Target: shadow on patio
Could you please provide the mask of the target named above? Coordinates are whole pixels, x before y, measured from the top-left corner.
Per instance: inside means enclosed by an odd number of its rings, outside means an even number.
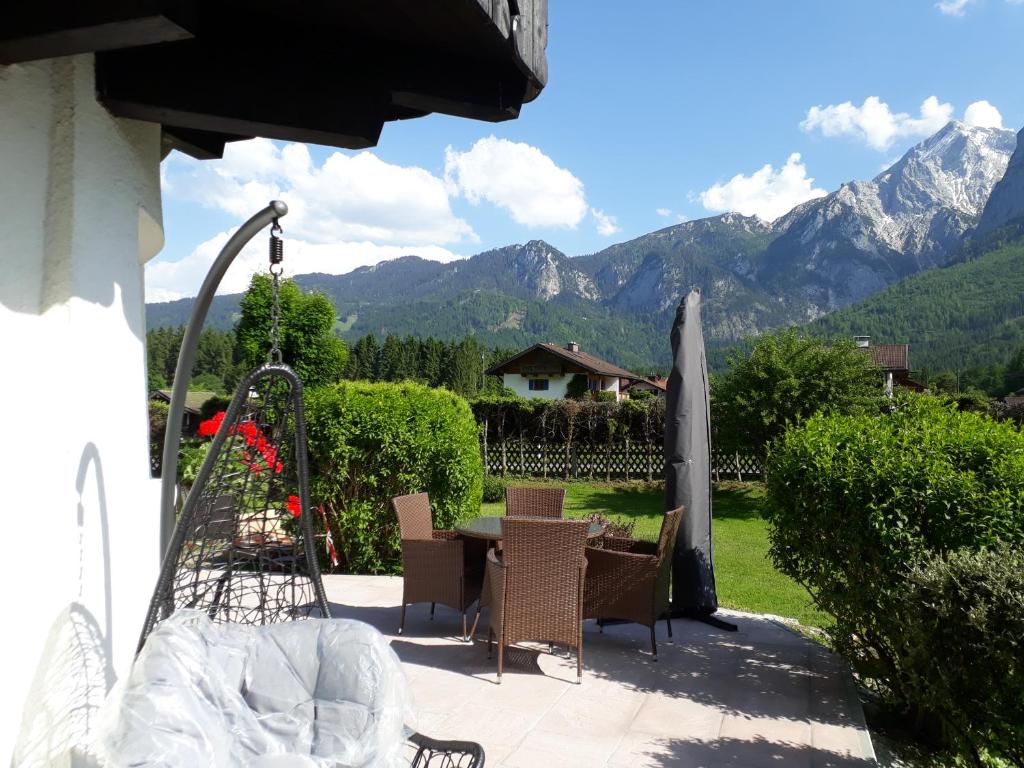
[[[583,685],[575,685],[575,661],[557,648],[552,655],[544,644],[525,644],[507,651],[507,674],[497,686],[494,659],[487,659],[485,610],[473,644],[460,642],[460,614],[438,605],[434,621],[430,621],[428,605],[410,607],[404,636],[397,636],[401,578],[334,576],[324,578],[334,615],[370,622],[388,636],[406,669],[421,712],[420,730],[443,737],[477,739],[488,751],[488,766],[571,765],[873,766],[874,757],[860,706],[843,662],[828,650],[763,617],[730,613],[741,629],[729,634],[693,621],[673,621],[674,641],[668,642],[663,621],[658,626],[659,660],[654,662],[648,650],[646,628],[635,625],[608,626],[602,634],[593,622],[585,622]]]

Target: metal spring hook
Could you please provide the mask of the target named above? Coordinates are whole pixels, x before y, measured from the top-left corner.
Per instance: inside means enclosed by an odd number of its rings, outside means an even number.
[[[276,219],[271,228],[271,234],[269,240],[269,260],[272,274],[274,272],[273,267],[276,265],[280,265],[283,260],[283,241],[278,235],[283,231]]]
[[[280,345],[280,278],[283,271],[283,241],[278,235],[283,231],[276,218],[271,228],[271,233],[269,241],[269,271],[273,278],[272,291],[271,322],[271,343],[267,359],[268,363],[282,363],[283,357]]]

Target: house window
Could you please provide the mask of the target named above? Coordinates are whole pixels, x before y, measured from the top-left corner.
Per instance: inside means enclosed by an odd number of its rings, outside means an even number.
[[[549,388],[549,381],[546,379],[529,379],[529,391],[547,391]]]

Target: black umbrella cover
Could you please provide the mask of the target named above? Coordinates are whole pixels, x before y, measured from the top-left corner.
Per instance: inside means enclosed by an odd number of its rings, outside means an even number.
[[[685,512],[678,532],[673,559],[673,614],[708,615],[714,613],[718,607],[713,565],[710,454],[710,410],[708,378],[700,314],[700,291],[694,288],[679,304],[671,333],[673,367],[669,377],[666,405],[665,453],[666,465],[666,509],[685,507]]]

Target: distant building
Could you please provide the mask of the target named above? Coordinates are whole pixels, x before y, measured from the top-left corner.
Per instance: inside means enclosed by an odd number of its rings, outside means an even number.
[[[657,396],[662,397],[666,396],[668,379],[664,377],[656,374],[652,374],[647,377],[635,380],[627,386],[625,393],[629,395],[634,392],[640,390],[650,392]]]
[[[565,399],[570,382],[576,375],[586,376],[589,392],[613,392],[617,400],[621,399],[629,386],[644,379],[614,364],[580,350],[577,342],[570,342],[564,347],[548,343],[538,343],[500,364],[489,367],[487,375],[502,376],[504,386],[524,398]]]
[[[189,390],[186,395],[182,426],[183,436],[191,437],[197,434],[200,421],[202,420],[202,408],[210,400],[218,397],[217,393],[209,391]],[[162,389],[151,392],[150,399],[169,403],[171,398],[171,389]]]
[[[872,345],[869,336],[855,336],[854,340],[858,349],[863,349],[870,357],[875,366],[883,372],[885,392],[891,397],[896,386],[914,391],[921,392],[925,390],[925,386],[910,378],[909,355],[909,344],[878,344]]]

